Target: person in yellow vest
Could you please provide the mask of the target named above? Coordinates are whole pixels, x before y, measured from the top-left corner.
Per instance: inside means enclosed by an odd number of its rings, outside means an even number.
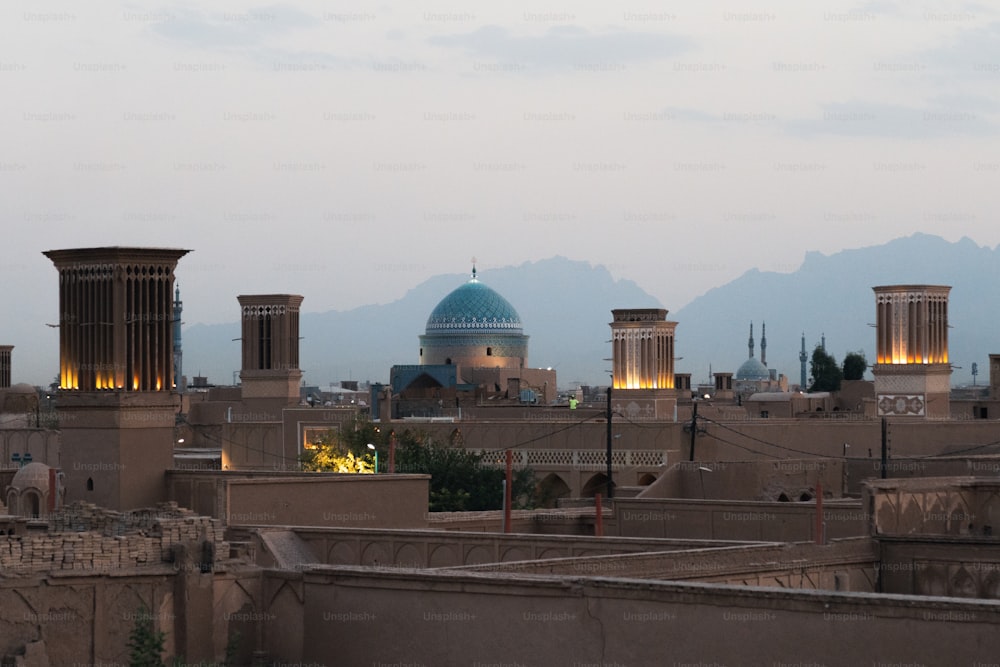
[[[574,397],[570,397],[572,398],[569,398],[569,409],[573,410],[577,409],[578,400]]]

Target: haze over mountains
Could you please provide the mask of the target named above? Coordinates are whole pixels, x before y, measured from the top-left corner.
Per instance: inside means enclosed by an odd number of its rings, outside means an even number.
[[[953,384],[972,383],[971,363],[979,363],[978,384],[988,384],[988,354],[1000,351],[995,322],[1000,310],[1000,256],[995,249],[984,248],[967,239],[952,243],[931,235],[917,234],[880,245],[824,255],[820,252],[808,252],[801,267],[793,273],[750,271],[726,285],[714,288],[678,310],[659,302],[632,281],[614,279],[605,267],[559,257],[480,273],[479,279],[507,298],[519,312],[529,341],[529,364],[557,369],[560,387],[608,383],[610,363],[609,325],[612,308],[665,307],[678,324],[676,332],[677,372],[692,372],[692,382],[707,382],[710,370],[733,372],[748,356],[749,323],[754,322],[755,354],[761,356],[761,322],[767,322],[767,365],[789,376],[790,384],[799,382],[799,351],[803,332],[809,355],[825,333],[827,350],[840,362],[847,351],[862,350],[871,363],[874,357],[874,285],[925,283],[951,285],[949,345],[955,370]],[[421,283],[395,302],[343,311],[301,314],[301,363],[307,383],[324,387],[341,379],[387,381],[391,365],[418,363],[419,342],[429,314],[440,300],[469,278],[468,274],[441,275]],[[234,296],[232,324],[185,326],[183,336],[184,372],[189,378],[200,373],[216,384],[229,384],[240,363],[238,308]]]

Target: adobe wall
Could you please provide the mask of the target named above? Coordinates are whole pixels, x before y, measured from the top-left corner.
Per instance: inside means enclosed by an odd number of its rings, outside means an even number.
[[[83,503],[76,503],[52,515],[49,519],[49,531],[0,537],[0,570],[18,575],[35,573],[64,572],[78,575],[113,572],[175,562],[174,545],[185,543],[201,544],[208,541],[213,546],[208,561],[215,564],[228,557],[229,547],[224,538],[220,522],[168,505],[135,512],[120,513]]]
[[[881,421],[874,419],[862,419],[845,415],[835,418],[831,412],[827,417],[811,419],[743,419],[726,421],[708,414],[717,423],[698,421],[707,431],[696,436],[695,457],[697,461],[726,460],[731,461],[750,460],[763,456],[779,458],[843,457],[846,442],[849,457],[865,458],[870,448],[874,459],[881,455]],[[604,450],[606,446],[606,423],[602,414],[596,412],[587,420],[587,412],[581,411],[581,422],[559,415],[534,421],[468,420],[446,424],[414,421],[389,422],[398,430],[408,428],[429,433],[445,442],[455,428],[461,431],[465,446],[472,449],[501,450],[511,446],[554,449]],[[977,449],[976,454],[1000,453],[1000,445],[996,444],[996,423],[986,420],[955,420],[893,419],[888,428],[891,456],[922,456],[944,454],[994,442],[994,448]],[[617,417],[613,421],[614,448],[626,450],[652,450],[669,452],[671,461],[688,460],[690,436],[683,428],[691,421],[689,413],[686,419],[681,415],[678,422],[666,421],[630,423]],[[709,409],[700,406],[699,415]],[[531,410],[523,409],[525,415],[533,414]]]
[[[816,541],[816,503],[804,503],[662,499],[631,498],[616,500],[614,505],[619,534],[626,537],[736,540],[782,542]],[[868,516],[857,501],[826,502],[822,507],[827,540],[868,535]]]
[[[413,531],[334,528],[330,529],[299,528],[292,529],[316,563],[336,565],[355,565],[385,568],[435,568],[505,562],[620,554],[736,545],[741,543],[701,540],[680,540],[577,537],[557,535],[507,534],[484,534],[429,530]],[[242,528],[230,533],[237,540],[256,543],[258,551],[264,548],[255,532],[264,533],[270,529]]]
[[[168,498],[201,514],[220,519],[227,525],[344,526],[380,528],[422,528],[426,526],[425,514],[428,506],[429,476],[396,474],[276,473],[171,470],[166,473]]]
[[[842,496],[845,489],[844,460],[840,459],[813,459],[782,459],[778,460],[693,462],[685,460],[677,462],[666,468],[653,484],[640,493],[640,498],[682,498],[695,499],[776,501],[783,497],[787,501],[811,500],[816,496],[817,482],[821,483],[825,498]]]
[[[29,576],[0,578],[0,662],[29,651],[36,661],[28,665],[130,665],[128,639],[141,614],[153,622],[155,630],[165,632],[165,657],[184,655],[188,661],[203,660],[214,663],[225,657],[227,643],[234,642],[238,664],[251,664],[251,656],[257,648],[257,628],[262,616],[256,611],[261,599],[260,572],[215,572],[204,574],[190,570],[180,572],[169,566],[119,570],[102,574],[79,572],[59,572]]]
[[[879,586],[882,591],[922,595],[946,595],[955,597],[1000,599],[1000,481],[995,477],[960,476],[940,478],[875,480],[866,484],[865,502],[873,516],[871,531],[879,547]]]
[[[255,609],[259,606],[259,571],[230,560],[219,522],[169,505],[123,514],[81,503],[50,516],[49,532],[36,532],[0,538],[0,660],[5,665],[4,657],[28,654],[28,665],[129,664],[127,642],[141,614],[167,636],[164,645],[168,656],[182,655],[189,660],[217,661],[224,657],[227,644],[232,640],[247,661],[257,644]]]
[[[993,602],[777,589],[745,589],[720,585],[594,578],[566,578],[488,573],[391,571],[353,568],[319,567],[295,574],[267,575],[272,606],[264,612],[287,620],[265,624],[263,631],[268,648],[278,660],[340,664],[477,665],[565,665],[801,664],[862,665],[877,660],[887,664],[968,665],[1000,651],[1000,604]],[[301,654],[280,643],[282,625],[298,626],[293,618],[302,618]]]
[[[817,590],[875,592],[875,577],[876,545],[870,538],[852,538],[819,545],[807,543],[785,544],[758,543],[733,546],[709,546],[702,548],[683,548],[644,553],[523,561],[462,567],[466,570],[573,576],[605,576],[682,581],[696,581],[749,586],[771,586]]]
[[[1000,600],[1000,543],[996,540],[952,538],[931,538],[916,536],[912,537],[879,537],[878,587],[882,592],[914,595],[925,595]]]

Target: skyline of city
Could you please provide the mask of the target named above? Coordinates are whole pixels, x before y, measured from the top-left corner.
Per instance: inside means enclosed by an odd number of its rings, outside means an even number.
[[[17,314],[6,335],[23,356],[27,340],[54,350],[55,332],[40,326],[57,310],[42,250],[55,247],[131,245],[193,248],[183,267],[187,323],[225,322],[233,294],[273,292],[302,293],[307,313],[391,302],[430,276],[463,270],[475,255],[483,271],[558,255],[606,266],[614,277],[634,280],[672,312],[752,268],[789,273],[801,265],[804,255],[880,243],[920,230],[995,248],[1000,242],[989,208],[1000,174],[995,154],[999,12],[983,6],[910,7],[900,3],[808,7],[777,1],[750,12],[717,1],[694,8],[639,4],[616,8],[594,3],[467,5],[460,10],[355,3],[334,11],[321,3],[303,1],[250,7],[227,1],[207,9],[167,1],[150,10],[125,3],[86,8],[61,0],[38,7],[16,4],[0,8],[0,78],[14,103],[3,112],[8,147],[0,163],[0,194],[10,203],[0,276],[19,287],[0,295],[0,309]]]

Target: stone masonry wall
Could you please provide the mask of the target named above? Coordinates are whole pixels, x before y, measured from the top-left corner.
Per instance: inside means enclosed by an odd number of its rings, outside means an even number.
[[[197,515],[172,503],[164,503],[150,509],[121,513],[78,502],[50,516],[48,533],[28,534],[0,538],[0,576],[10,573],[24,574],[63,570],[91,572],[104,572],[172,563],[174,559],[173,545],[186,543],[211,544],[210,552],[205,556],[213,565],[228,557],[229,549],[223,538],[223,527],[218,520]]]

